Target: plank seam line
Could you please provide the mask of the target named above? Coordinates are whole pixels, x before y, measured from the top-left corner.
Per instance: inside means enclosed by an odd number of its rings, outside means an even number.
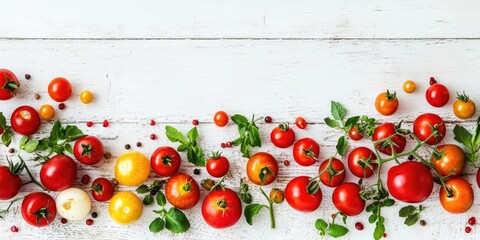
[[[130,37],[122,38],[98,38],[94,37],[88,38],[57,38],[25,37],[0,37],[0,40],[8,40],[23,41],[34,40],[57,41],[97,41],[101,40],[106,41],[170,41],[174,40],[179,41],[237,41],[241,40],[252,41],[434,41],[457,40],[480,40],[480,37],[473,37],[451,38],[418,38],[337,38],[333,37],[317,38],[313,37],[297,38],[290,37],[282,38],[276,37],[254,38],[245,37],[239,38],[230,38],[232,37],[220,38],[222,37],[217,38],[213,37],[209,38],[198,37],[192,38],[175,37],[145,38],[134,38]]]

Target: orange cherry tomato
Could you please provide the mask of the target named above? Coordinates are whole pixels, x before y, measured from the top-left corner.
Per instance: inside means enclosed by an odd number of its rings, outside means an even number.
[[[462,94],[457,94],[457,99],[454,103],[453,108],[454,115],[461,119],[466,119],[470,118],[475,114],[476,110],[476,106],[474,102],[464,93]]]
[[[391,93],[390,93],[388,89],[387,91],[382,93],[377,96],[375,103],[375,107],[376,109],[381,115],[388,116],[392,115],[397,111],[399,103],[395,92]]]
[[[214,118],[214,122],[217,126],[222,127],[226,126],[228,122],[228,114],[226,112],[222,111],[219,111],[215,113]]]
[[[432,156],[431,161],[434,167],[438,172],[442,176],[456,176],[460,175],[463,171],[465,166],[465,155],[463,151],[459,146],[452,144],[445,144],[447,145],[438,146],[437,149],[441,154],[438,159],[434,156]]]
[[[408,80],[404,82],[403,86],[403,90],[407,93],[412,93],[416,90],[416,86],[415,82],[412,81],[412,80]]]
[[[200,191],[198,183],[189,175],[184,173],[177,173],[169,178],[165,186],[165,191],[166,199],[174,206],[178,208],[183,210],[192,208],[198,203],[200,196]]]
[[[455,214],[463,213],[469,210],[473,204],[474,196],[473,190],[471,186],[467,181],[460,177],[455,177],[450,179],[445,183],[447,187],[451,190],[452,195],[450,197],[445,188],[441,187],[439,195],[440,195],[440,201],[443,208],[448,212]]]
[[[251,156],[247,163],[246,169],[249,180],[253,183],[257,185],[267,185],[273,182],[276,178],[278,174],[278,164],[275,158],[271,154],[264,152],[260,152]]]
[[[67,79],[60,77],[56,77],[58,78],[55,78],[49,83],[48,88],[48,92],[51,98],[56,101],[59,102],[63,102],[67,100],[71,97],[72,93],[72,87],[70,83]]]
[[[42,119],[47,121],[52,120],[55,116],[55,110],[52,105],[47,104],[45,104],[41,106],[39,110],[39,114]]]

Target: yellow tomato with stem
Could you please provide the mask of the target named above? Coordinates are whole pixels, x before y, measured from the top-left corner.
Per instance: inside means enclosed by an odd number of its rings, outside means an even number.
[[[115,177],[119,184],[129,186],[136,186],[142,184],[148,177],[150,173],[151,167],[150,163],[147,157],[141,153],[136,151],[132,151],[123,154],[118,157],[115,167]]]
[[[80,95],[80,99],[82,103],[87,104],[91,103],[93,100],[94,96],[92,92],[88,90],[83,90]]]
[[[55,110],[52,105],[47,104],[45,104],[41,106],[39,110],[39,114],[42,119],[47,121],[52,120],[55,116]]]
[[[453,108],[454,115],[461,119],[466,119],[470,118],[475,114],[476,110],[476,106],[474,102],[464,93],[460,94],[457,93],[457,99],[454,103]]]
[[[141,217],[143,209],[142,201],[134,194],[130,192],[119,192],[114,195],[110,201],[109,206],[109,213],[111,218],[116,222],[120,224],[130,224],[136,221]]]

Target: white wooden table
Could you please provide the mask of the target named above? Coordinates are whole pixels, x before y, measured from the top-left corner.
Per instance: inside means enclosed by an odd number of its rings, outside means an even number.
[[[464,90],[480,105],[480,93],[480,2],[476,1],[387,1],[255,1],[251,0],[237,1],[210,0],[206,1],[116,1],[68,1],[0,0],[0,67],[12,69],[21,78],[22,88],[15,100],[0,103],[0,110],[9,115],[18,105],[27,103],[37,108],[45,103],[54,104],[46,92],[48,83],[53,77],[64,76],[72,81],[75,95],[67,103],[67,110],[56,112],[61,122],[78,125],[86,133],[100,136],[113,158],[93,167],[80,165],[79,176],[88,173],[93,179],[100,176],[111,178],[116,156],[125,151],[123,146],[141,141],[143,145],[139,150],[149,156],[158,146],[171,145],[165,137],[164,128],[168,123],[184,131],[191,128],[191,119],[198,119],[202,148],[207,152],[220,150],[220,143],[237,137],[236,127],[231,123],[225,128],[218,128],[211,122],[214,112],[221,109],[233,114],[272,116],[275,122],[293,122],[296,116],[303,116],[311,123],[305,131],[295,129],[298,137],[310,136],[318,140],[322,148],[321,158],[326,158],[333,153],[339,132],[329,129],[322,121],[329,114],[330,100],[341,101],[353,114],[367,114],[378,118],[396,122],[404,118],[409,126],[419,113],[432,112],[439,114],[448,122],[447,142],[454,143],[451,130],[456,119],[451,110],[455,92]],[[191,229],[185,234],[173,235],[166,231],[155,235],[149,232],[148,225],[154,217],[153,207],[146,207],[140,220],[133,225],[121,227],[110,220],[106,204],[94,203],[94,210],[100,213],[93,226],[87,226],[83,220],[62,225],[58,218],[51,226],[40,229],[31,227],[22,220],[18,208],[4,220],[0,220],[0,239],[190,239],[319,239],[313,223],[318,218],[328,218],[335,210],[330,200],[332,189],[322,187],[324,199],[320,208],[313,213],[305,214],[294,211],[285,203],[276,207],[277,229],[270,230],[266,211],[254,219],[254,226],[248,226],[243,217],[235,227],[218,231],[207,226],[201,217],[200,204],[186,213],[191,222]],[[437,184],[431,198],[423,204],[428,208],[422,215],[428,226],[406,227],[396,213],[405,204],[399,203],[385,211],[388,239],[472,239],[480,233],[477,225],[470,234],[463,233],[469,216],[480,216],[478,199],[469,212],[459,215],[448,215],[439,205]],[[301,167],[292,160],[291,149],[280,150],[271,145],[268,134],[275,125],[262,123],[260,128],[264,145],[260,150],[272,153],[280,163],[287,158],[293,163],[288,167],[280,164],[280,174],[274,186],[283,188],[290,179],[299,175],[315,175],[319,166]],[[430,76],[435,76],[450,89],[452,97],[446,108],[434,109],[425,102],[424,93]],[[399,111],[392,117],[385,118],[378,115],[373,104],[376,94],[387,89],[396,90],[400,101]],[[246,159],[242,158],[238,148],[221,149],[230,160],[233,169],[226,182],[228,186],[238,186],[239,179],[245,176]],[[374,227],[367,222],[367,213],[347,220],[351,231],[344,239],[371,239]],[[82,89],[94,90],[96,97],[94,104],[82,105],[77,97]],[[400,89],[407,78],[417,82],[417,92],[409,96]],[[473,177],[474,169],[468,167],[466,173],[476,195],[480,194]],[[184,160],[180,171],[193,175],[194,166]],[[358,221],[365,223],[365,231],[356,231],[353,226]],[[6,147],[1,146],[0,163],[5,164]],[[40,134],[46,134],[52,124],[43,124]],[[200,176],[194,176],[199,181],[209,175],[203,168]],[[9,229],[13,224],[20,228],[20,233],[11,233]],[[253,187],[254,199],[261,201],[258,189]],[[86,121],[96,121],[96,125],[90,129],[85,126]],[[100,124],[105,118],[111,122],[109,129]],[[153,141],[149,139],[150,133],[156,133],[160,139]],[[33,185],[22,190],[22,195],[35,189]],[[30,82],[22,78],[25,72],[32,75]],[[464,121],[467,128],[473,128],[474,121]],[[149,126],[148,121],[153,118],[158,126]],[[349,173],[346,181],[357,181]],[[43,97],[34,101],[35,92]],[[0,202],[0,208],[6,207],[6,202]],[[353,146],[369,144],[361,141]],[[201,201],[207,193],[202,190]]]

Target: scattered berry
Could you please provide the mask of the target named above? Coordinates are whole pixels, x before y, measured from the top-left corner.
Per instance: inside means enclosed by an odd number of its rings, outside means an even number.
[[[14,225],[14,227],[13,225],[10,229],[12,233],[13,231],[15,233],[19,231],[18,227]]]
[[[284,160],[284,162],[283,162],[285,166],[289,166],[290,165],[290,161],[288,160]]]
[[[29,74],[25,74],[25,79],[30,80],[31,79],[31,75]]]
[[[468,219],[468,224],[472,225],[472,226],[476,224],[476,218],[474,217],[472,217]]]
[[[13,148],[9,148],[8,152],[10,153],[14,153],[15,151],[15,149]]]
[[[84,175],[83,175],[81,179],[81,183],[85,185],[89,183],[91,178],[90,177],[90,176],[86,174]]]
[[[67,219],[63,218],[61,218],[61,223],[63,224],[65,224],[69,221]]]
[[[103,127],[105,127],[105,128],[109,126],[109,124],[108,120],[104,120],[103,123]]]
[[[194,169],[193,173],[196,175],[199,175],[200,174],[200,170],[198,169]]]
[[[94,212],[91,214],[92,218],[97,218],[98,216],[97,212]]]
[[[38,100],[41,98],[39,94],[37,92],[34,96],[35,99]]]
[[[226,144],[226,147],[232,147],[233,145],[234,144],[230,141],[229,140]]]
[[[87,219],[86,222],[87,226],[88,224],[89,226],[93,224],[93,220],[91,219]]]
[[[131,148],[130,144],[125,144],[124,148],[128,150]]]
[[[94,123],[92,121],[88,121],[86,124],[87,127],[92,127]]]
[[[154,189],[150,191],[150,195],[154,196],[159,192],[155,189]]]
[[[221,143],[221,147],[224,148],[226,148],[226,144],[225,143]]]
[[[152,126],[156,125],[156,124],[155,120],[151,119],[153,120],[150,120],[149,124]]]
[[[150,137],[151,140],[153,140],[157,139],[157,136],[155,134],[151,134]]]
[[[335,214],[331,214],[331,217],[332,219],[335,218]]]
[[[110,159],[112,155],[111,154],[110,152],[105,152],[104,155],[105,160],[106,159]]]
[[[384,233],[383,236],[383,238],[387,238],[388,235],[386,234],[388,233]]]
[[[199,124],[199,121],[196,119],[195,118],[192,122],[193,125],[196,126]]]
[[[118,179],[117,181],[114,177],[111,181],[112,185],[115,187],[119,185]]]
[[[272,122],[272,118],[270,116],[266,116],[268,117],[265,117],[264,121],[267,123],[271,123]]]
[[[426,225],[426,221],[424,220],[420,220],[420,224],[421,226],[425,226]]]
[[[467,226],[466,228],[465,226],[465,231],[466,233],[470,233],[472,229],[471,227]]]
[[[136,145],[137,147],[141,147],[142,145],[142,143],[141,142],[137,142]]]
[[[360,231],[364,229],[364,225],[362,223],[358,222],[356,223],[355,224],[355,228]]]
[[[414,157],[413,155],[409,155],[408,158],[409,161],[411,161],[415,158]]]
[[[60,103],[58,106],[59,109],[61,110],[65,109],[66,105],[64,103]]]
[[[434,77],[430,77],[429,84],[432,85],[436,84],[437,82]]]

